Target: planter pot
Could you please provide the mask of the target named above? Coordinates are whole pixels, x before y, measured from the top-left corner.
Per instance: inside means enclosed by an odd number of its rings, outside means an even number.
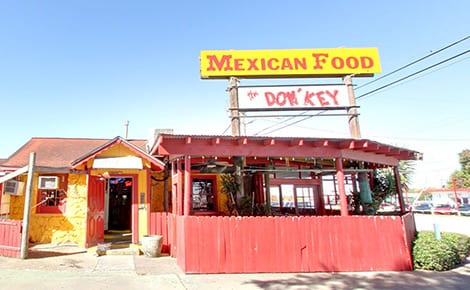
[[[145,256],[150,257],[158,257],[161,255],[162,241],[163,236],[159,235],[155,235],[149,236],[147,235],[142,237],[142,248]]]

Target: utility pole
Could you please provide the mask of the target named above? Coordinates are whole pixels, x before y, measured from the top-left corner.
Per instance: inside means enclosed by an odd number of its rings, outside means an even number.
[[[20,259],[26,259],[28,254],[29,235],[30,221],[30,216],[32,195],[34,176],[36,153],[31,151],[29,160],[27,180],[26,187],[24,208],[23,217],[23,225],[21,241],[20,254]]]
[[[229,107],[231,122],[231,126],[232,136],[241,136],[240,121],[240,116],[238,100],[238,83],[239,83],[238,79],[234,77],[230,77],[229,82],[229,96],[230,98],[229,103]],[[242,171],[243,167],[243,156],[233,156],[233,162],[235,166],[235,178],[240,187],[239,190],[240,196],[244,196],[244,192],[243,173]]]
[[[345,76],[343,80],[345,85],[347,86],[349,99],[349,103],[350,107],[349,107],[347,112],[348,118],[349,128],[351,137],[356,139],[360,139],[361,137],[360,129],[359,125],[358,116],[356,105],[354,90],[352,83],[352,75],[347,75],[349,76]]]
[[[230,77],[229,82],[229,95],[230,99],[229,102],[229,107],[231,122],[231,126],[232,136],[240,136],[240,117],[238,101],[238,79],[234,77]]]
[[[128,132],[129,124],[129,120],[126,120],[124,124],[125,128],[125,139],[128,139]]]

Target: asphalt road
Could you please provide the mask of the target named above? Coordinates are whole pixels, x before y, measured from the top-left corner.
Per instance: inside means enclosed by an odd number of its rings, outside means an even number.
[[[451,232],[464,234],[470,236],[470,216],[441,215],[421,214],[415,214],[415,220],[417,231],[434,231],[435,224],[439,228],[441,232]]]

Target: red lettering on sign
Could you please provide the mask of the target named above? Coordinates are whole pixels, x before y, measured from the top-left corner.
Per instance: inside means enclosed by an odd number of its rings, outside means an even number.
[[[342,58],[338,57],[333,57],[331,61],[331,65],[336,69],[342,69],[344,66],[344,60]]]
[[[243,65],[244,59],[234,59],[234,68],[236,71],[240,71],[244,70]]]
[[[337,98],[338,90],[334,90],[332,94],[331,92],[327,90],[326,93],[333,101],[334,105],[339,105],[338,100],[337,102]]]
[[[282,61],[281,69],[286,70],[284,69],[288,69],[292,70],[293,68],[292,63],[291,65],[290,59],[286,58],[285,57]]]
[[[349,68],[354,69],[358,68],[359,66],[359,60],[357,58],[353,57],[349,57],[346,59],[346,63]]]
[[[265,92],[265,96],[266,100],[268,106],[273,106],[276,102],[275,95],[271,92]]]
[[[315,61],[315,65],[314,65],[313,69],[323,69],[322,63],[323,64],[327,63],[326,62],[326,58],[328,58],[329,54],[325,53],[314,53],[312,55]]]
[[[258,71],[259,70],[256,64],[256,63],[258,59],[254,58],[256,59],[247,59],[247,60],[249,64],[248,70],[254,70]]]
[[[324,91],[321,91],[317,92],[317,98],[320,104],[320,106],[328,106],[329,104],[330,103],[326,100],[325,99],[322,95],[326,94],[325,93]]]
[[[216,55],[207,55],[207,59],[209,60],[209,65],[207,69],[209,71],[213,71],[217,70],[220,71],[224,70],[226,71],[230,70],[230,71],[234,69],[230,66],[230,61],[233,57],[230,55],[223,55],[221,59],[219,60],[218,60]]]
[[[315,96],[315,93],[313,93],[306,91],[304,99],[304,105],[306,105],[315,106],[315,105],[311,99],[311,98]]]
[[[318,105],[323,107],[324,106],[334,105],[339,105],[339,103],[337,99],[338,91],[338,90],[331,91],[327,90],[323,91],[311,92],[307,91],[305,92],[304,101],[304,105],[307,106],[316,106],[316,101],[318,101]]]
[[[265,96],[267,104],[269,107],[276,105],[282,107],[286,105],[288,103],[289,106],[294,106],[298,105],[298,102],[295,91],[291,91],[289,92],[279,92],[276,94],[272,92],[265,92]]]
[[[279,68],[279,64],[278,66],[279,60],[275,58],[269,58],[267,64],[269,69],[274,70],[278,70]],[[275,62],[275,64],[272,63]]]
[[[373,67],[374,65],[374,61],[371,57],[365,56],[364,56],[360,58],[360,60],[362,68],[364,68],[368,69]]]
[[[307,63],[306,58],[300,58],[302,59],[296,58],[294,60],[294,65],[296,70],[299,70],[297,69],[301,68],[305,70],[307,69]]]

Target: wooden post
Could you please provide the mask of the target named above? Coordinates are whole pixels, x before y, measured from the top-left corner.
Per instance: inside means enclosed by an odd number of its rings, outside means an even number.
[[[272,213],[271,201],[270,184],[270,169],[272,169],[272,166],[270,165],[265,165],[265,168],[269,170],[265,173],[264,172],[265,191],[266,196],[265,197],[265,202],[268,207],[268,214],[271,215]],[[280,207],[280,204],[279,205]]]
[[[400,209],[400,213],[402,214],[406,212],[406,206],[404,200],[401,186],[401,182],[398,168],[398,164],[397,166],[394,166],[393,169],[395,180],[396,187],[398,196]]]
[[[167,162],[164,169],[164,209],[164,210],[167,214],[169,210],[169,176],[170,172],[169,171],[168,162]]]
[[[177,215],[183,215],[183,193],[184,189],[183,176],[182,163],[180,158],[178,158],[176,162],[177,162],[177,179],[178,177],[177,185],[176,204],[173,204],[174,207],[177,207]]]
[[[457,215],[461,216],[460,211],[459,200],[456,188],[456,185],[455,178],[452,178],[452,185],[454,193],[454,198],[456,205]]]
[[[34,172],[35,160],[36,156],[35,152],[31,152],[30,154],[28,170],[25,198],[23,218],[23,227],[22,231],[20,257],[22,259],[26,259],[27,257],[29,245],[28,246],[29,238],[30,212],[31,208],[32,193],[34,178]]]
[[[238,79],[234,77],[230,77],[229,82],[229,94],[230,98],[229,103],[230,108],[231,126],[232,136],[241,136],[240,123],[240,117],[238,99]],[[244,188],[242,168],[243,168],[243,156],[234,156],[233,160],[235,167],[235,177],[237,182],[240,186],[240,197],[244,195]]]
[[[347,112],[348,116],[348,120],[350,132],[351,137],[353,138],[360,139],[361,137],[360,129],[359,125],[358,116],[357,110],[355,106],[356,106],[354,90],[352,83],[352,77],[353,76],[349,75],[343,78],[343,80],[348,89],[349,103],[350,107],[349,107]]]
[[[240,118],[238,102],[238,79],[234,77],[230,77],[229,82],[229,103],[230,109],[229,107],[231,122],[231,126],[232,136],[240,136]]]
[[[184,204],[183,208],[184,212],[184,216],[189,216],[191,211],[192,190],[191,177],[191,163],[190,156],[186,154],[184,162],[185,169],[184,170]]]
[[[349,214],[348,204],[346,195],[345,186],[345,177],[343,169],[342,158],[336,158],[335,162],[336,168],[336,174],[338,186],[338,189],[340,197],[340,204],[341,216],[348,216]]]

